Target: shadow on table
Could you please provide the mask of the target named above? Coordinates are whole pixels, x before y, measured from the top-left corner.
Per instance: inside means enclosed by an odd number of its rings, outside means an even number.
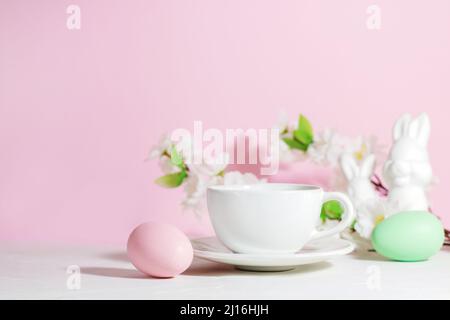
[[[352,253],[349,255],[355,259],[359,260],[376,261],[383,261],[387,262],[392,261],[380,255],[374,251],[357,250]]]
[[[330,268],[332,264],[328,262],[321,262],[308,265],[299,266],[292,270],[287,271],[263,272],[238,270],[234,266],[230,265],[213,262],[197,258],[194,258],[192,265],[182,274],[185,276],[194,276],[211,277],[237,275],[261,276],[282,275],[288,275],[315,272]],[[118,278],[137,279],[152,279],[152,277],[147,276],[134,269],[111,267],[102,267],[94,266],[92,267],[82,267],[81,269],[83,273],[97,276]],[[110,251],[112,252],[101,253],[100,258],[113,261],[122,262],[127,262],[131,263],[125,251]]]
[[[112,252],[107,252],[105,253],[100,255],[101,258],[114,261],[126,262],[130,262],[126,252],[124,251],[110,251]]]
[[[149,279],[149,277],[143,274],[136,270],[132,269],[119,268],[109,267],[99,267],[81,267],[81,273],[86,274],[99,276],[106,277],[119,278],[134,279]]]
[[[226,276],[235,275],[258,276],[288,275],[306,273],[315,272],[327,269],[333,266],[328,262],[320,262],[303,266],[299,266],[294,269],[287,271],[267,271],[269,272],[264,271],[260,272],[255,271],[251,271],[237,270],[234,266],[218,263],[208,261],[196,258],[190,268],[183,273],[184,276],[194,276],[209,277]]]

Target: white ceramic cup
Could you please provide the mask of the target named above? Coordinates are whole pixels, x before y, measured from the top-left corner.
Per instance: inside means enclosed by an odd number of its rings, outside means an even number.
[[[211,221],[217,236],[230,250],[239,253],[294,253],[301,249],[308,241],[331,236],[342,231],[354,221],[354,212],[353,207],[349,199],[345,194],[337,192],[324,192],[319,186],[291,184],[265,183],[267,184],[243,185],[221,185],[209,187],[207,191],[207,203]],[[338,224],[324,231],[319,231],[315,228],[319,222],[322,204],[329,200],[338,200],[344,208],[343,218]]]

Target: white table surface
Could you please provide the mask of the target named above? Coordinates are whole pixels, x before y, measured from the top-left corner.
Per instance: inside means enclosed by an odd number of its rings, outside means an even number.
[[[326,262],[300,267],[292,271],[273,273],[263,273],[239,271],[230,266],[195,259],[192,266],[184,274],[172,279],[159,279],[149,278],[136,271],[128,260],[124,249],[87,247],[83,248],[33,248],[1,245],[0,250],[0,299],[342,299],[450,299],[450,250],[447,246],[429,261],[412,263],[404,263],[387,261],[374,253],[361,254],[355,253]],[[71,265],[77,265],[81,268],[80,289],[69,290],[66,283],[69,276],[66,268]]]

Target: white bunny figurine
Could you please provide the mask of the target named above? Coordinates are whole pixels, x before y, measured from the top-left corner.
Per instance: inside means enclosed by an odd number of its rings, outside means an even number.
[[[348,182],[347,192],[351,199],[357,212],[359,207],[364,205],[377,199],[378,196],[374,187],[371,182],[371,178],[375,167],[375,157],[372,153],[364,159],[359,167],[354,157],[350,154],[343,154],[340,160],[341,168]]]
[[[432,169],[429,160],[427,149],[427,145],[430,133],[430,124],[428,115],[424,113],[413,120],[411,114],[404,114],[395,124],[393,131],[393,138],[394,142],[390,152],[388,160],[384,163],[384,177],[389,187],[388,203],[393,206],[397,207],[399,211],[410,210],[422,210],[427,211],[429,206],[426,191],[432,180]]]
[[[371,154],[364,158],[359,165],[351,154],[344,154],[340,160],[341,168],[348,183],[347,192],[354,206],[357,217],[354,227],[357,233],[349,232],[343,234],[344,238],[349,239],[357,244],[358,248],[365,250],[372,248],[369,240],[372,232],[380,217],[384,217],[385,213],[384,200],[380,197],[371,181],[371,178],[375,169],[375,156]]]

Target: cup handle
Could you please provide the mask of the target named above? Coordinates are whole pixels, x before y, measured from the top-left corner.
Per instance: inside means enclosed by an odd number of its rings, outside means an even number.
[[[346,228],[352,224],[355,217],[354,209],[352,204],[348,196],[342,193],[338,192],[325,192],[324,197],[323,204],[327,201],[334,200],[338,201],[344,207],[344,211],[341,222],[335,226],[329,229],[322,231],[314,231],[310,240],[314,240],[319,239],[333,235],[342,232]]]

